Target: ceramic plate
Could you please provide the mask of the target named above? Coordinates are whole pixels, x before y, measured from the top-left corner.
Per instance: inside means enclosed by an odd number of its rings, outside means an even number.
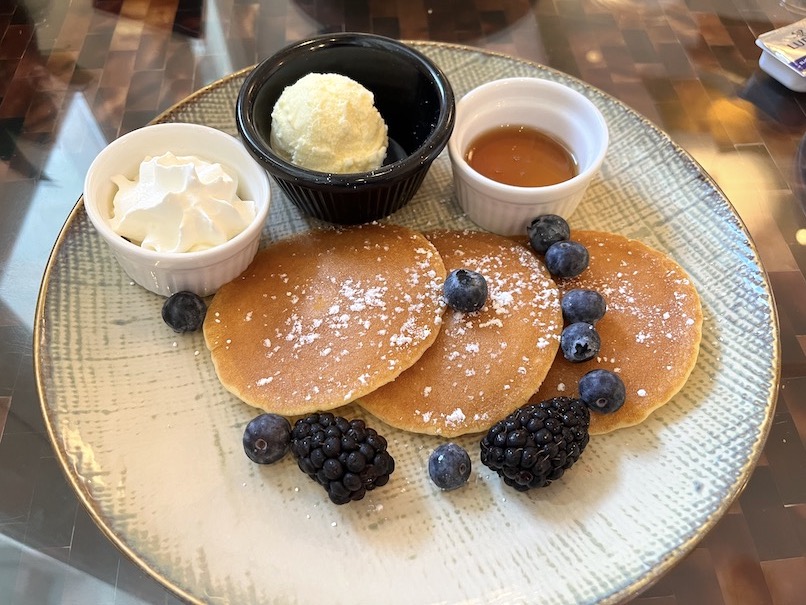
[[[513,491],[477,461],[469,484],[456,492],[440,492],[427,478],[427,457],[440,439],[404,433],[372,422],[388,439],[398,467],[388,485],[345,507],[330,504],[323,490],[299,471],[290,457],[275,466],[259,467],[244,457],[241,441],[244,425],[257,413],[220,387],[201,334],[177,336],[160,319],[162,299],[129,282],[77,204],[57,242],[42,287],[36,328],[35,361],[44,414],[58,456],[80,498],[109,537],[149,573],[191,602],[244,603],[612,603],[639,592],[685,555],[725,511],[747,479],[760,453],[770,422],[778,380],[777,326],[769,285],[747,233],[725,197],[697,164],[659,130],[612,97],[558,72],[527,62],[460,46],[415,43],[446,72],[458,96],[488,80],[510,76],[531,76],[560,81],[586,94],[604,112],[612,137],[602,172],[572,219],[572,227],[608,230],[639,239],[675,258],[690,274],[702,297],[705,317],[702,346],[696,369],[680,394],[640,426],[594,438],[578,463],[561,481],[526,495]],[[450,166],[446,151],[438,158],[413,202],[387,220],[418,228],[471,227],[453,198]],[[202,123],[235,134],[234,101],[246,72],[237,73],[193,95],[157,119]],[[319,225],[299,213],[276,189],[262,243]],[[477,437],[458,440],[477,457]]]

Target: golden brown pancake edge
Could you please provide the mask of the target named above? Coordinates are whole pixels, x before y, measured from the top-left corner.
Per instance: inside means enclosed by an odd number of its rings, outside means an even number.
[[[589,266],[579,277],[556,280],[562,293],[574,288],[586,288],[598,291],[606,298],[607,308],[605,315],[595,326],[603,341],[598,356],[586,362],[574,363],[565,360],[560,351],[540,388],[530,400],[537,401],[559,395],[578,396],[578,379],[591,369],[602,368],[616,372],[626,384],[627,398],[621,410],[608,414],[591,411],[590,434],[602,434],[640,423],[679,392],[695,367],[702,335],[703,316],[700,298],[687,273],[675,260],[637,240],[610,233],[580,230],[572,232],[571,238],[585,245],[591,257]]]
[[[557,288],[544,266],[525,246],[511,239],[480,231],[433,231],[425,234],[439,252],[448,272],[462,267],[480,272],[487,279],[489,293],[487,302],[480,312],[464,313],[448,309],[436,340],[417,362],[394,381],[359,399],[358,404],[388,424],[403,430],[450,437],[487,430],[494,423],[525,403],[543,380],[558,348],[562,319]]]
[[[437,250],[423,235],[405,227],[374,223],[355,227],[315,230],[285,238],[261,250],[243,274],[220,289],[210,303],[204,325],[204,336],[218,376],[224,387],[244,402],[266,411],[291,416],[339,407],[388,382],[410,367],[437,338],[445,308],[440,295],[446,271]]]

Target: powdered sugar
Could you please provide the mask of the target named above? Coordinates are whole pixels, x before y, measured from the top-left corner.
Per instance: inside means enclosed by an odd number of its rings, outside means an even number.
[[[540,262],[524,246],[484,235],[477,239],[471,234],[437,232],[432,238],[448,270],[463,268],[479,272],[487,281],[488,299],[480,312],[467,313],[449,309],[443,317],[443,324],[434,346],[440,356],[430,355],[427,362],[414,376],[437,380],[426,384],[420,379],[412,379],[412,386],[417,385],[406,397],[417,417],[431,426],[429,432],[454,434],[471,422],[482,423],[489,420],[489,410],[501,405],[509,407],[521,404],[536,385],[534,376],[541,376],[540,371],[531,371],[550,364],[557,346],[562,319],[557,288]],[[372,411],[375,393],[361,401]],[[384,387],[376,394],[379,402],[384,398]],[[405,373],[399,380],[408,385]],[[463,246],[466,237],[469,242],[468,247]]]
[[[561,289],[585,288],[597,291],[605,298],[607,306],[605,317],[596,325],[602,336],[602,348],[594,366],[610,370],[622,376],[635,405],[654,406],[657,394],[672,385],[680,384],[690,370],[686,349],[699,343],[699,329],[694,310],[699,308],[689,280],[681,268],[655,251],[638,243],[605,234],[579,234],[580,241],[587,246],[591,256],[589,268],[578,277],[561,281]],[[556,370],[552,367],[546,389],[557,393],[569,389],[589,368],[560,364]],[[552,396],[548,391],[537,395]]]
[[[441,299],[441,261],[431,245],[420,235],[406,229],[393,226],[368,225],[344,230],[319,231],[281,241],[260,253],[252,273],[232,284],[252,297],[248,307],[233,318],[226,308],[216,309],[214,317],[226,333],[240,322],[254,324],[247,330],[237,328],[238,339],[232,345],[243,359],[264,358],[265,364],[249,362],[257,371],[246,388],[266,390],[266,397],[308,400],[313,408],[318,400],[327,406],[351,400],[375,388],[378,380],[386,381],[410,365],[429,344],[439,326],[444,309]],[[280,376],[266,374],[267,369],[284,368]],[[248,334],[257,336],[250,346]],[[268,259],[264,265],[259,264],[261,258]]]
[[[461,408],[456,408],[455,410],[445,417],[445,421],[446,425],[453,427],[464,422],[466,418],[464,413]]]

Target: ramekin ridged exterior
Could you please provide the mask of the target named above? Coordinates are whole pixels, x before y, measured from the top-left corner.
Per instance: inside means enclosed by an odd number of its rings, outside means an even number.
[[[123,135],[104,148],[93,161],[85,178],[83,202],[91,223],[106,242],[121,267],[134,282],[159,295],[166,296],[185,290],[204,296],[211,295],[222,285],[232,280],[245,270],[256,255],[270,206],[270,182],[264,169],[255,161],[237,139],[221,131],[205,126],[182,123],[165,123],[146,126]],[[110,178],[120,173],[131,179],[136,176],[141,162],[148,156],[157,156],[168,151],[181,155],[194,155],[208,161],[221,163],[231,174],[237,175],[239,197],[256,201],[256,217],[243,231],[225,243],[205,250],[193,252],[158,252],[144,248],[120,236],[111,228],[112,204],[116,188]]]
[[[501,235],[525,235],[528,224],[537,216],[543,214],[557,214],[567,219],[574,212],[601,166],[608,148],[609,136],[606,121],[596,106],[581,93],[560,83],[533,77],[513,77],[488,82],[470,91],[458,101],[455,127],[448,145],[458,203],[472,221],[483,228]],[[575,157],[579,166],[579,173],[570,179],[553,185],[538,187],[522,187],[501,183],[482,175],[469,165],[465,157],[468,148],[475,138],[492,129],[507,125],[533,127],[551,136],[565,145]]]
[[[445,75],[428,57],[402,42],[381,36],[361,33],[338,33],[319,36],[290,45],[257,65],[244,80],[236,105],[236,123],[244,143],[252,155],[270,174],[287,197],[306,214],[325,221],[340,224],[359,224],[386,217],[406,205],[418,190],[430,166],[446,145],[453,129],[455,117],[454,93]],[[292,164],[275,153],[270,146],[271,115],[274,105],[284,89],[305,75],[316,72],[342,74],[355,80],[373,93],[376,106],[387,125],[390,139],[390,159],[379,168],[369,172],[342,174],[313,171]]]

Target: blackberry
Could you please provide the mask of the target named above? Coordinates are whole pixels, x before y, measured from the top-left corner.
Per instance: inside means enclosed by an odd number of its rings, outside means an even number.
[[[482,463],[498,473],[507,485],[523,492],[535,487],[543,487],[560,478],[577,460],[584,450],[589,440],[590,411],[582,400],[568,397],[556,397],[539,402],[525,405],[491,427],[480,443]]]
[[[328,412],[319,412],[298,420],[293,427],[291,435],[291,450],[301,470],[325,488],[332,502],[339,504],[362,499],[366,492],[386,484],[395,466],[394,459],[387,451],[387,440],[359,419],[349,420]]]

